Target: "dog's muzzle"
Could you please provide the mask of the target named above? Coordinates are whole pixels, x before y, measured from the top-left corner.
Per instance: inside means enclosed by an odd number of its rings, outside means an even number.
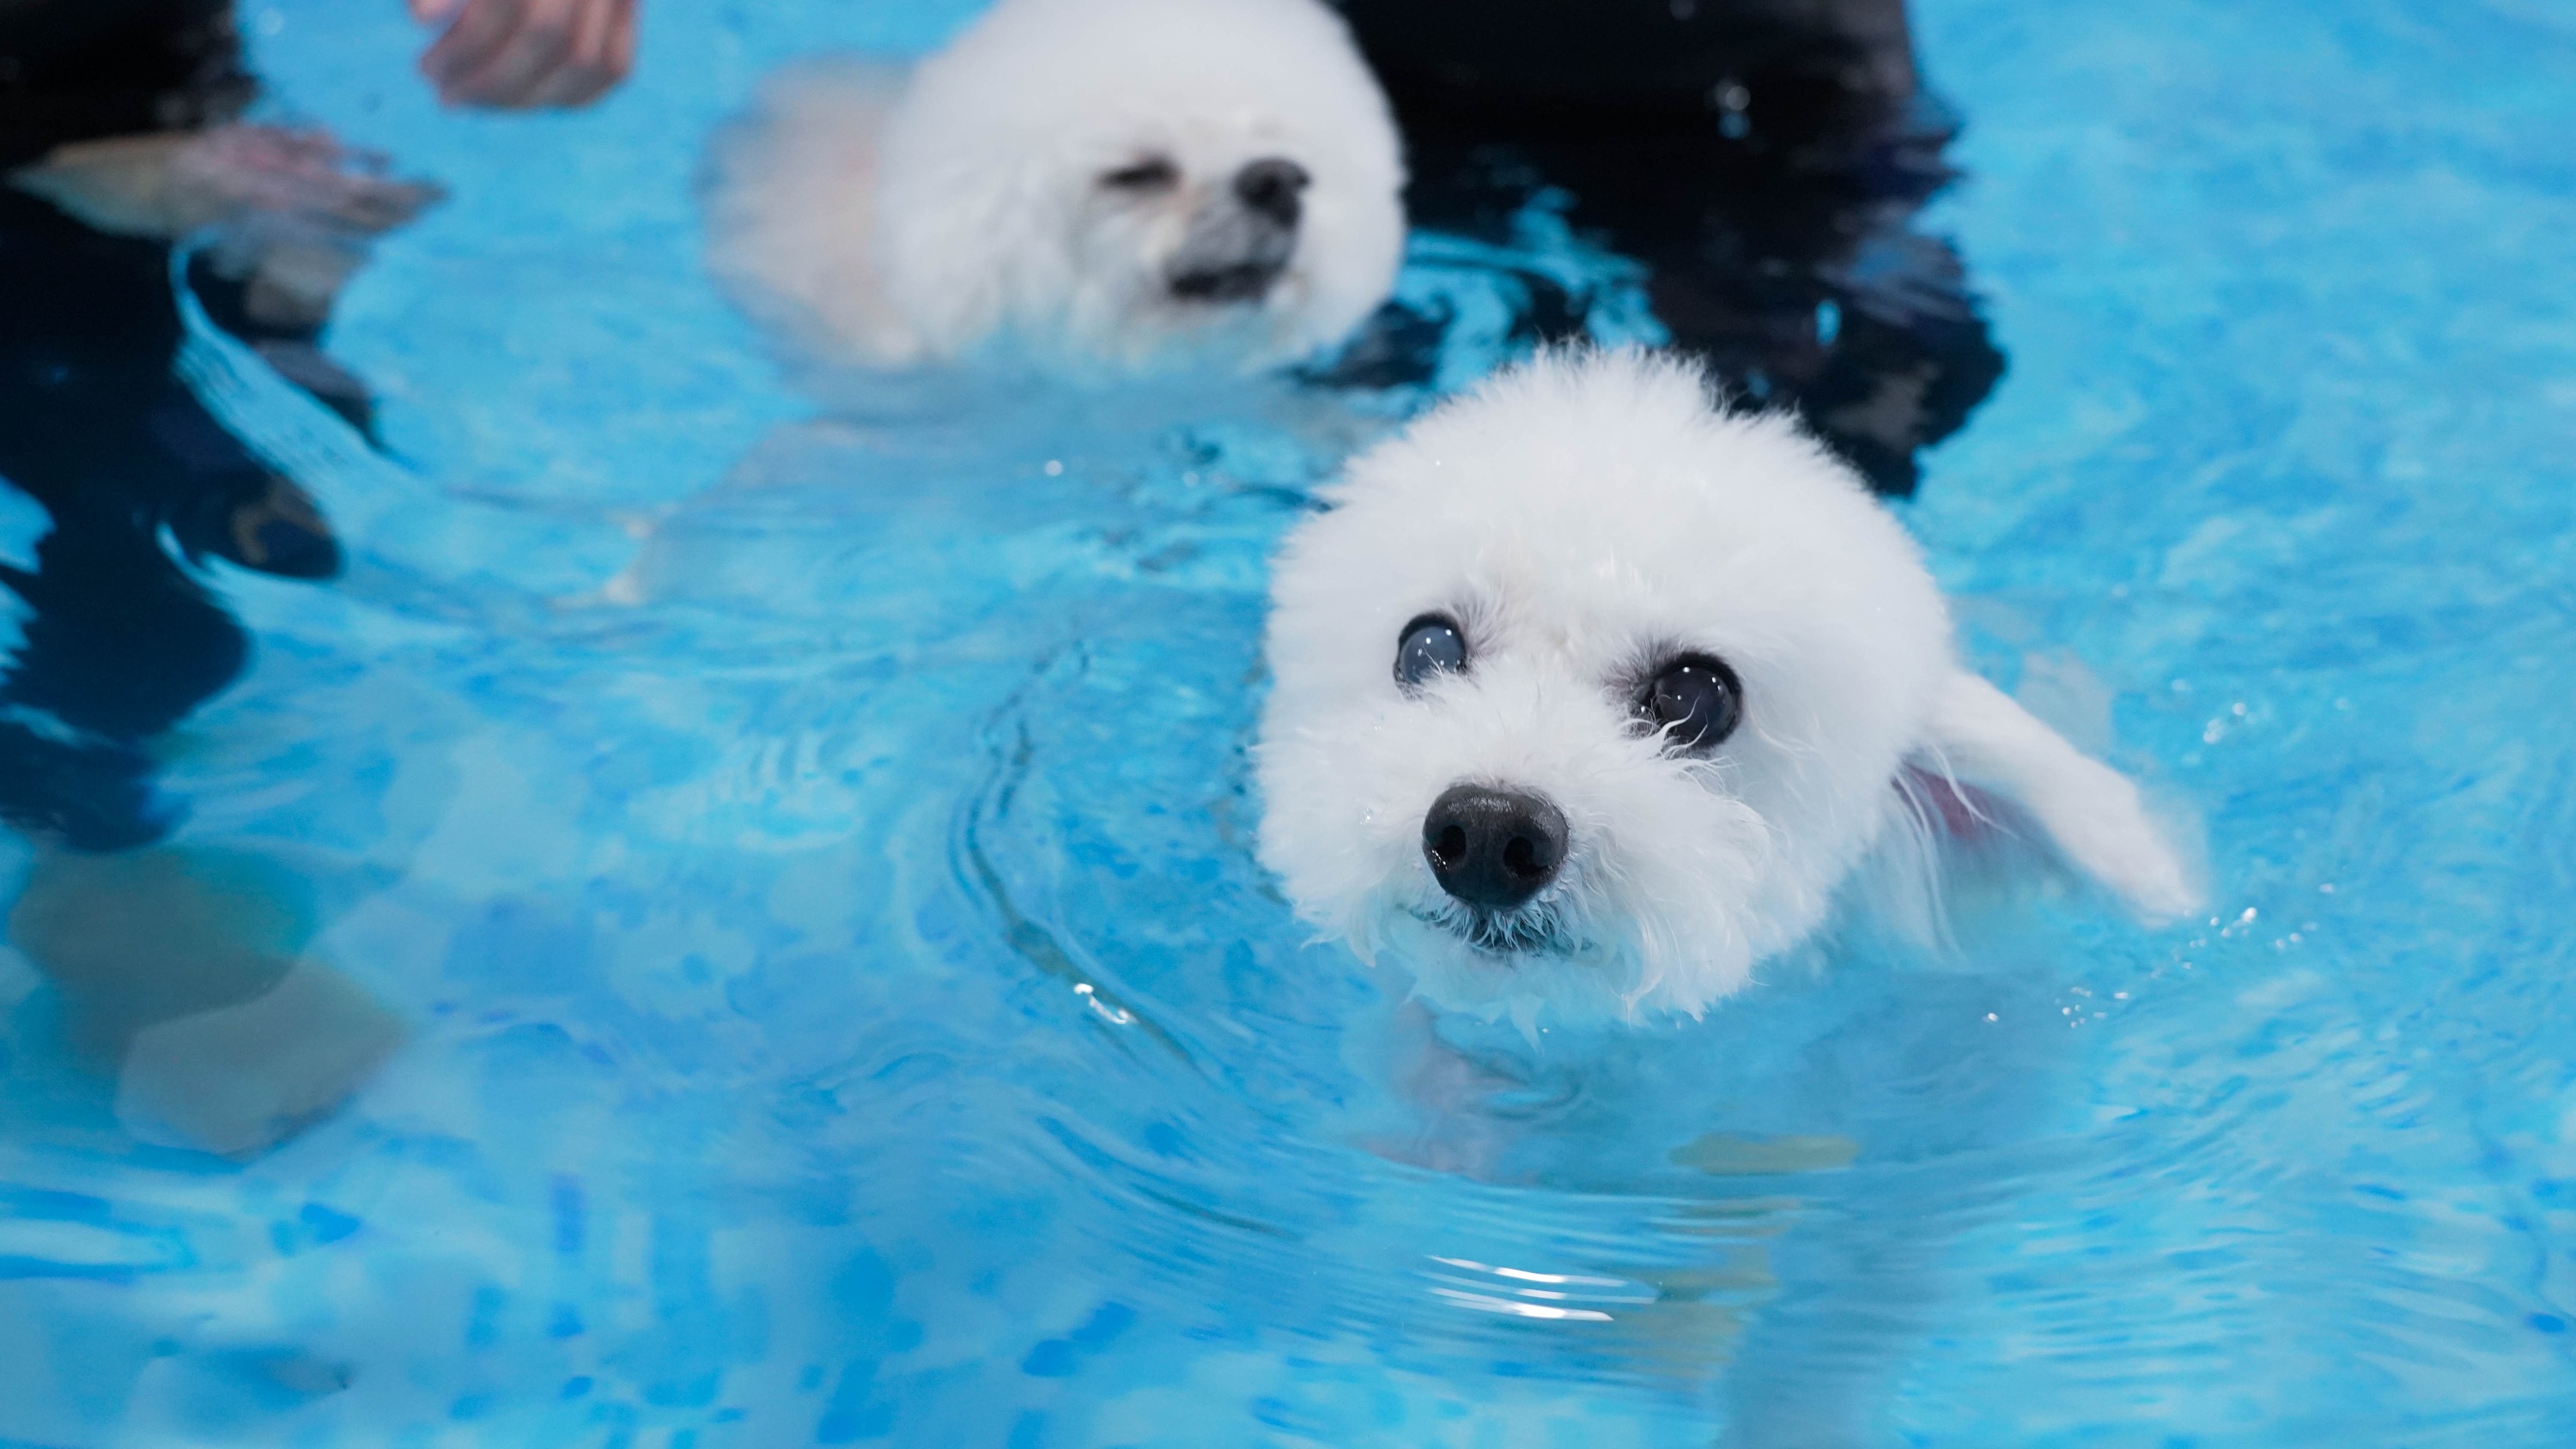
[[[1220,304],[1257,301],[1265,297],[1294,254],[1302,211],[1302,194],[1312,179],[1303,167],[1287,158],[1273,157],[1251,161],[1236,173],[1226,194],[1202,208],[1166,269],[1166,283],[1175,298]]]

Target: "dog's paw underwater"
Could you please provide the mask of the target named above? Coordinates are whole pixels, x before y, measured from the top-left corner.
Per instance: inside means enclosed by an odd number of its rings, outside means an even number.
[[[1945,837],[1985,821],[2026,836],[2151,919],[2189,912],[2195,892],[2130,782],[2081,753],[1959,662],[1945,605],[1914,542],[1853,475],[1785,417],[1722,413],[1688,364],[1633,352],[1550,355],[1499,376],[1350,463],[1325,512],[1292,534],[1278,561],[1267,650],[1274,682],[1258,745],[1262,857],[1309,920],[1412,967],[1420,994],[1446,1008],[1575,1022],[1699,1010],[1745,985],[1758,964],[1811,938],[1852,895],[1920,896]]]
[[[774,77],[749,115],[717,136],[706,178],[711,270],[745,307],[823,360],[887,368],[956,361],[1004,339],[1023,355],[1081,366],[1254,368],[1297,359],[1345,336],[1388,295],[1403,250],[1402,159],[1387,104],[1337,16],[1313,0],[1002,0],[943,50],[914,66],[842,58],[805,62]]]

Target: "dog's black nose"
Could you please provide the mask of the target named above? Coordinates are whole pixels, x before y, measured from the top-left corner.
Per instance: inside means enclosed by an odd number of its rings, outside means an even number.
[[[1492,909],[1510,909],[1526,901],[1553,880],[1566,852],[1567,824],[1561,811],[1542,796],[1475,785],[1457,785],[1442,793],[1427,812],[1423,827],[1423,852],[1442,888],[1462,903]]]
[[[1272,157],[1253,160],[1236,173],[1233,184],[1236,194],[1247,209],[1284,227],[1294,227],[1300,218],[1301,194],[1311,180],[1310,174],[1296,162],[1285,158]]]

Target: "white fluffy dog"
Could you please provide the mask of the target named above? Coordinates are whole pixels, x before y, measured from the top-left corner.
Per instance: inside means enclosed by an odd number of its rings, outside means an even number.
[[[1926,884],[1933,839],[1984,822],[2025,831],[2151,918],[2189,911],[2195,893],[2128,781],[2075,749],[1958,661],[1945,605],[1913,541],[1848,470],[1785,418],[1719,412],[1700,373],[1677,361],[1633,352],[1550,355],[1499,376],[1352,462],[1325,512],[1291,535],[1277,564],[1267,650],[1274,681],[1258,746],[1262,856],[1306,917],[1347,937],[1365,956],[1387,947],[1415,968],[1420,993],[1444,1008],[1577,1022],[1702,1008],[1745,985],[1755,965],[1815,934],[1848,881]]]
[[[944,49],[912,68],[847,58],[801,63],[771,79],[750,115],[718,134],[706,179],[712,271],[745,308],[827,359],[886,368],[962,358],[1001,334],[1050,361],[1219,365],[1242,370],[1296,358],[1344,336],[1388,295],[1403,247],[1402,162],[1387,104],[1338,17],[1315,0],[1001,0]]]

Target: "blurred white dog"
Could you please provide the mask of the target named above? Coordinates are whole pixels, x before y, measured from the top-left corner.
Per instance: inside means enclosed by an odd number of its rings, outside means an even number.
[[[1274,681],[1258,746],[1262,857],[1306,917],[1347,937],[1365,956],[1387,947],[1415,968],[1420,993],[1440,1007],[1573,1022],[1701,1009],[1745,984],[1755,965],[1816,933],[1845,886],[1926,904],[1937,839],[1985,824],[2022,829],[2151,918],[2188,912],[2195,892],[2128,781],[2075,749],[1958,661],[1945,606],[1915,544],[1851,472],[1783,417],[1722,414],[1696,369],[1659,356],[1631,353],[1550,355],[1495,378],[1350,463],[1327,511],[1291,535],[1277,564],[1267,650]]]
[[[1050,360],[1250,368],[1297,358],[1344,336],[1388,295],[1403,247],[1402,162],[1387,104],[1336,15],[1315,0],[1003,0],[916,68],[846,57],[793,65],[769,81],[751,113],[718,133],[706,177],[712,271],[745,308],[827,360],[888,367],[956,359],[1001,333]]]

